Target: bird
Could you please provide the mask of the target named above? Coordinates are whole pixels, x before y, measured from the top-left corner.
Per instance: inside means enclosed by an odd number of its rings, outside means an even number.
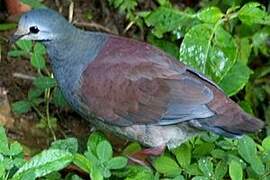
[[[153,148],[165,146],[169,148],[174,148],[204,131],[209,131],[230,138],[238,138],[244,134],[258,131],[264,127],[263,121],[244,112],[239,105],[225,95],[222,89],[204,75],[185,65],[178,60],[159,49],[147,43],[128,38],[106,33],[91,31],[85,31],[76,27],[70,23],[59,13],[48,8],[32,10],[22,15],[18,23],[17,31],[12,36],[13,42],[21,39],[37,41],[42,43],[46,48],[54,76],[66,100],[75,111],[95,126],[99,128],[138,142],[147,147]]]

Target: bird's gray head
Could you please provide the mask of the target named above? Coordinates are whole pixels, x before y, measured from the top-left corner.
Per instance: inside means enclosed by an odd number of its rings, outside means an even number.
[[[68,33],[74,29],[74,28],[70,23],[69,24],[65,18],[56,12],[52,10],[48,9],[36,9],[26,13],[20,18],[17,31],[14,33],[13,38],[12,40],[15,41],[19,39],[34,40],[41,41],[62,40],[60,39],[66,37],[66,33]]]

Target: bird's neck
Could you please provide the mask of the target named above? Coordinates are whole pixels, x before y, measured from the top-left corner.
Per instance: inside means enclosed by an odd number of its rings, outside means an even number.
[[[106,36],[103,34],[92,32],[88,32],[77,30],[67,37],[67,38],[59,40],[46,42],[44,43],[47,49],[48,54],[50,59],[54,75],[61,89],[65,89],[64,94],[67,98],[71,99],[72,103],[76,103],[73,95],[75,90],[79,87],[79,83],[81,76],[82,72],[86,69],[89,63],[94,60],[98,53],[103,47],[106,41]]]

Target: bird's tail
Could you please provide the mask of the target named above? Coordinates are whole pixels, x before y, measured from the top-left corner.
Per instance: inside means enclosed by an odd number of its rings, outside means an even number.
[[[264,125],[263,121],[248,114],[239,109],[239,111],[238,112],[230,113],[226,114],[216,115],[212,117],[204,119],[198,119],[191,122],[192,125],[205,130],[211,131],[224,136],[229,137],[235,137],[240,136],[247,133],[253,133],[258,131],[262,129]]]

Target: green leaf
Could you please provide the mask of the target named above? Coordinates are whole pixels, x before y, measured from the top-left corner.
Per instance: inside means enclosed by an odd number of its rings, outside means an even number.
[[[100,162],[94,154],[90,151],[86,151],[84,154],[87,159],[93,164],[98,164],[98,162]],[[103,163],[102,161],[101,163]]]
[[[72,154],[66,151],[55,149],[48,149],[50,150],[45,150],[43,151],[39,154],[35,156],[28,162],[23,165],[15,174],[13,178],[14,179],[21,179],[22,176],[28,173],[33,172],[34,177],[36,178],[44,176],[52,172],[54,172],[62,169],[69,165],[73,158]]]
[[[230,96],[234,95],[242,89],[248,82],[250,76],[252,72],[247,65],[245,65],[237,61],[227,73],[224,77],[218,84],[225,92],[228,96]],[[234,79],[234,81],[231,80]]]
[[[215,171],[215,178],[219,180],[219,179],[223,179],[223,178],[227,173],[228,169],[227,164],[223,161],[219,161],[216,166]]]
[[[259,29],[256,33],[252,35],[252,43],[255,54],[256,54],[257,56],[260,51],[263,55],[268,56],[270,55],[269,45],[268,42],[270,35],[270,27],[266,27]]]
[[[33,8],[40,8],[45,7],[41,2],[43,1],[41,0],[21,0],[22,2],[29,5]]]
[[[154,36],[151,33],[148,37],[147,35],[147,41],[153,45],[163,50],[169,54],[174,57],[178,57],[179,55],[179,50],[178,46],[174,43],[164,39],[159,39]]]
[[[174,177],[180,174],[181,172],[181,170],[177,163],[172,159],[169,157],[165,156],[161,156],[154,160],[153,165],[158,172],[164,174],[166,176],[170,177]]]
[[[245,136],[239,140],[239,142],[238,151],[242,158],[250,164],[252,169],[258,174],[261,175],[263,175],[265,171],[265,169],[264,165],[261,160],[257,155],[257,152],[256,145],[252,138],[248,137],[249,136]]]
[[[112,157],[112,155],[113,153],[111,144],[107,141],[104,141],[100,142],[97,146],[96,153],[97,151],[97,157],[103,162],[109,161]]]
[[[16,42],[16,45],[22,50],[26,51],[27,52],[31,52],[32,48],[33,44],[32,46],[32,41],[28,40],[20,40]]]
[[[66,107],[67,105],[67,103],[64,97],[62,92],[61,91],[58,87],[56,87],[53,92],[53,96],[52,103],[55,103],[53,104],[59,107]]]
[[[87,147],[88,151],[92,152],[95,156],[96,154],[96,149],[98,144],[103,141],[106,141],[105,135],[100,132],[95,132],[91,134],[88,139],[87,143]]]
[[[269,136],[265,138],[264,139],[262,142],[262,146],[264,149],[264,150],[269,152],[270,150],[270,136]]]
[[[251,167],[254,171],[255,172],[259,175],[263,175],[265,172],[265,166],[259,156],[255,156],[251,164]]]
[[[195,156],[200,156],[198,157],[204,156],[210,154],[210,153],[214,148],[216,146],[212,143],[204,143],[206,142],[203,143],[198,145],[194,148],[193,153]]]
[[[109,161],[106,167],[109,169],[119,169],[124,168],[127,164],[128,161],[126,157],[124,157],[118,156],[120,157],[115,157],[109,160]]]
[[[240,39],[238,45],[239,43],[239,58],[238,58],[240,62],[246,65],[248,63],[249,57],[251,53],[251,45],[249,41],[249,38],[245,37],[247,38],[242,38]]]
[[[218,142],[216,144],[223,149],[228,150],[234,149],[235,147],[235,146],[232,141],[230,141],[225,139],[225,140],[216,141]]]
[[[198,19],[204,22],[209,23],[215,23],[223,17],[224,15],[220,10],[219,8],[215,7],[209,7],[204,9],[203,9],[199,12],[197,14]]]
[[[254,157],[258,156],[257,155],[257,152],[256,145],[253,139],[247,136],[243,136],[243,137],[239,139],[238,151],[242,158],[246,161],[250,163],[252,163],[254,159]]]
[[[8,139],[6,135],[5,130],[1,125],[0,128],[0,154],[6,154],[9,150],[8,143]],[[1,163],[1,158],[0,161]]]
[[[21,50],[11,50],[13,51],[9,51],[8,54],[9,57],[14,57],[17,58],[15,57],[27,56],[29,53],[25,51]]]
[[[27,113],[31,108],[31,104],[30,102],[26,100],[21,100],[23,101],[18,101],[14,103],[12,103],[12,111],[18,114]]]
[[[69,152],[74,154],[75,153],[78,151],[78,142],[76,138],[65,138],[67,139],[57,140],[52,143],[50,148],[53,149],[57,149],[66,151],[70,151]]]
[[[126,156],[132,155],[133,154],[141,150],[142,149],[140,144],[137,142],[132,142],[134,143],[130,143],[123,151],[122,154]]]
[[[183,168],[185,168],[190,165],[191,159],[191,148],[189,144],[185,143],[173,150],[174,155],[175,155],[178,162]]]
[[[185,169],[186,172],[190,175],[200,176],[203,175],[203,174],[199,167],[197,163],[194,163],[190,165],[186,168]]]
[[[200,158],[198,162],[200,170],[204,173],[205,176],[210,178],[213,177],[214,173],[213,172],[213,164],[209,158]]]
[[[240,163],[236,161],[231,161],[229,165],[229,174],[232,180],[242,180],[243,178],[243,171],[242,167]]]
[[[244,100],[242,101],[241,101],[238,103],[243,110],[248,113],[254,115],[254,112],[253,111],[251,102]]]
[[[220,81],[221,81],[226,74],[233,66],[236,61],[237,53],[237,48],[236,43],[232,36],[220,26],[215,26],[207,24],[201,24],[193,27],[189,30],[185,36],[180,49],[180,60],[186,64],[190,66],[203,73],[211,79],[218,83]]]
[[[84,156],[80,154],[76,153],[74,156],[73,161],[74,164],[81,169],[87,173],[89,173],[92,167],[92,163]]]
[[[170,8],[162,7],[160,7],[151,12],[151,14],[146,17],[145,20],[147,26],[151,26],[154,27],[153,32],[154,35],[160,38],[162,37],[164,33],[169,32],[176,30],[181,26],[183,21],[187,19],[191,19],[192,15],[184,12],[181,12],[177,10]]]
[[[195,176],[197,177],[193,177],[192,180],[209,180],[209,178],[201,176]]]
[[[45,61],[43,56],[39,54],[34,52],[31,57],[31,60],[30,60],[33,67],[38,68],[36,69],[41,69],[45,68]]]
[[[34,53],[41,55],[44,55],[46,52],[46,50],[44,46],[40,43],[36,43],[34,47]]]
[[[49,88],[55,87],[57,85],[56,80],[50,77],[45,76],[41,76],[37,78],[36,78],[33,83],[34,83],[34,85],[38,88],[42,89],[43,90]]]
[[[9,152],[9,156],[15,156],[21,153],[23,153],[23,149],[21,145],[17,142],[16,141],[12,143],[11,143]]]
[[[265,19],[267,16],[267,12],[266,12],[264,7],[260,4],[256,2],[252,2],[244,5],[239,11],[239,15],[238,15],[240,20],[244,23],[248,25],[258,24],[262,23],[263,24]]]
[[[94,166],[91,171],[90,175],[91,179],[96,180],[103,180],[104,179],[100,170],[99,169],[95,169],[95,166]]]
[[[16,28],[17,24],[13,23],[1,23],[0,26],[0,31],[5,31],[9,30],[14,29]]]
[[[33,88],[29,90],[28,93],[28,99],[31,101],[41,96],[44,92],[44,90],[36,88]]]

